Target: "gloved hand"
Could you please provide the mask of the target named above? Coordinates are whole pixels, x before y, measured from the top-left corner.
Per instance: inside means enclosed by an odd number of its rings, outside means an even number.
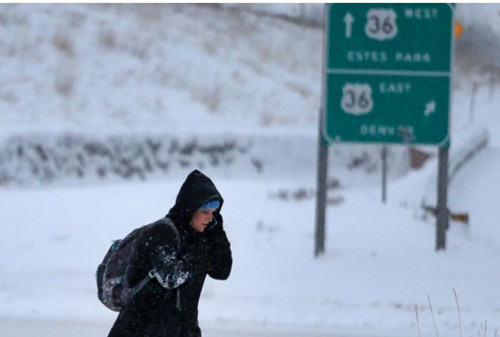
[[[210,248],[208,259],[207,273],[213,278],[222,280],[227,279],[230,273],[232,264],[232,259],[230,245],[223,227],[223,218],[218,212],[213,214],[215,222],[217,220],[217,225],[210,229],[208,227],[205,231],[204,235]]]
[[[205,270],[206,270],[207,260],[208,262],[209,248],[208,239],[202,235],[198,235],[185,243],[187,244],[181,253],[182,258],[185,262],[190,272],[196,274]]]
[[[206,253],[204,248],[204,250],[195,250],[187,252],[183,254],[182,259],[186,266],[188,272],[192,275],[201,273],[205,271],[207,267],[207,257]]]
[[[223,220],[222,216],[219,212],[215,212],[213,215],[213,222],[206,230],[207,236],[209,237],[223,231]]]

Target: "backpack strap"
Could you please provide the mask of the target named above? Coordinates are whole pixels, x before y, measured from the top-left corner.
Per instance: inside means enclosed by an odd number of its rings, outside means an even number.
[[[172,228],[175,234],[177,243],[180,244],[180,236],[179,232],[177,228],[170,218],[166,217],[165,218],[165,224],[166,224]],[[176,307],[180,312],[181,310],[181,301],[180,290],[178,287],[176,290]],[[151,270],[149,274],[154,276],[154,270]]]
[[[179,232],[177,228],[170,218],[166,217],[164,219],[164,223],[170,227],[174,232],[176,237],[176,241],[180,244],[180,236]]]
[[[148,273],[145,278],[138,283],[133,289],[132,287],[132,297],[136,294],[146,286],[148,282],[156,276],[156,273],[154,269],[153,269],[148,272]],[[159,221],[161,221],[165,224],[167,225],[174,231],[176,239],[177,242],[180,243],[180,235],[177,228],[171,220],[167,217],[166,217]],[[178,293],[177,300],[177,306],[180,306],[179,294]]]
[[[170,218],[166,217],[164,219],[164,223],[171,227],[175,234],[177,243],[180,244],[180,236],[179,232],[177,228]],[[181,310],[181,301],[180,290],[178,287],[176,290],[176,307],[180,312]],[[149,272],[148,277],[149,275],[152,279],[155,275],[154,269]]]

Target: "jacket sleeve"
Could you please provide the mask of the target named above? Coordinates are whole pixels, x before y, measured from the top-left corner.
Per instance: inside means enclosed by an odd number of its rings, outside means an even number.
[[[229,276],[231,271],[232,265],[232,255],[229,242],[226,233],[221,227],[220,229],[211,234],[209,242],[208,267],[208,273],[211,278],[222,280],[226,280]]]
[[[186,258],[179,256],[180,243],[176,239],[174,231],[169,228],[154,228],[145,241],[148,258],[154,270],[155,276],[159,283],[164,287],[168,289],[177,288],[186,282],[190,277],[189,264]]]

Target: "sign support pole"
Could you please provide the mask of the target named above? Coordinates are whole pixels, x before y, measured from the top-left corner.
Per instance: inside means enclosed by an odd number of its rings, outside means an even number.
[[[384,204],[386,203],[387,185],[387,146],[383,144],[381,156],[382,156],[382,201]]]
[[[324,10],[323,45],[323,51],[324,53],[322,65],[322,81],[321,102],[318,121],[318,144],[317,173],[316,200],[316,210],[314,255],[316,259],[325,252],[326,213],[327,185],[328,148],[328,144],[323,137],[323,129],[325,121],[324,110],[325,106],[324,99],[325,99],[326,61],[327,25],[326,26],[328,5],[324,5]]]
[[[320,113],[319,121],[318,144],[317,176],[316,205],[316,216],[315,239],[315,248],[314,253],[315,257],[324,254],[325,248],[325,230],[326,208],[326,198],[327,190],[326,186],[327,182],[328,151],[328,146],[323,139],[322,135],[323,117],[323,112],[321,108]]]
[[[436,230],[436,251],[443,250],[446,248],[446,232],[448,228],[449,224],[447,204],[447,200],[448,160],[448,146],[439,146],[438,178],[437,205]]]

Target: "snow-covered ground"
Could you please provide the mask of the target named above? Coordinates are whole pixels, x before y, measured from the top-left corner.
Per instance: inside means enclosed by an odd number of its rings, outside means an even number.
[[[470,335],[478,329],[481,321],[488,321],[491,328],[498,326],[499,258],[498,228],[472,220],[468,231],[460,224],[453,223],[449,232],[447,252],[434,253],[435,230],[432,221],[422,221],[415,207],[404,207],[405,194],[418,191],[418,178],[405,184],[401,181],[389,187],[391,201],[386,206],[380,203],[378,190],[341,191],[344,201],[339,207],[329,207],[327,254],[319,260],[313,259],[314,200],[285,201],[272,197],[278,190],[293,190],[302,187],[292,184],[246,181],[230,181],[218,179],[217,183],[226,200],[224,213],[227,231],[232,243],[235,263],[231,278],[226,282],[207,282],[200,307],[201,325],[217,324],[228,329],[262,327],[289,329],[329,330],[333,335],[354,334],[397,336],[412,336],[416,330],[415,305],[420,312],[420,330],[428,334],[433,331],[427,296],[431,299],[441,335],[458,335],[458,315],[453,292],[455,288],[460,300],[463,329]],[[115,314],[109,311],[96,300],[94,270],[112,239],[121,237],[136,226],[160,218],[173,201],[180,182],[157,182],[116,186],[26,191],[9,190],[0,192],[1,203],[9,206],[2,209],[1,214],[5,222],[1,248],[2,258],[2,316],[55,318],[66,320],[88,319],[112,323]],[[486,228],[488,237],[482,237]]]
[[[3,135],[57,134],[62,131],[100,136],[113,133],[157,131],[178,126],[177,134],[199,134],[201,139],[216,139],[221,132],[269,140],[258,148],[263,163],[282,170],[263,179],[256,175],[255,166],[240,161],[237,174],[210,167],[206,168],[226,200],[223,213],[234,256],[234,269],[228,281],[207,281],[200,302],[200,323],[206,336],[348,336],[406,337],[436,335],[435,328],[441,337],[497,336],[500,325],[500,230],[497,204],[500,199],[500,138],[495,130],[499,125],[500,90],[482,84],[476,93],[474,110],[469,112],[471,83],[458,75],[453,100],[452,147],[483,129],[490,132],[489,144],[456,174],[449,191],[450,210],[470,213],[470,224],[451,222],[445,251],[435,252],[435,220],[422,212],[420,205],[436,166],[433,158],[420,170],[393,176],[388,185],[388,202],[382,205],[378,173],[354,172],[336,165],[329,174],[340,179],[341,187],[329,191],[330,198],[339,202],[328,206],[326,254],[318,259],[313,258],[315,198],[315,135],[319,94],[321,30],[271,18],[194,6],[140,7],[39,5],[40,7],[1,5],[0,18],[11,34],[2,34],[1,57],[9,67],[0,67],[0,110],[6,126]],[[117,316],[97,301],[94,272],[112,240],[122,237],[134,228],[162,217],[172,204],[184,176],[196,167],[196,160],[186,167],[175,167],[174,174],[143,181],[70,182],[29,187],[3,186],[0,190],[0,214],[2,221],[0,240],[0,336],[84,336],[104,336]],[[108,72],[92,72],[91,65],[111,61]],[[151,42],[157,36],[171,42],[158,45]],[[499,18],[483,10],[481,20]],[[119,72],[120,66],[129,69],[132,62],[137,72]],[[305,44],[288,50],[290,40]],[[147,34],[135,32],[138,21]],[[216,38],[220,44],[207,44],[207,38]],[[290,163],[281,169],[273,161]],[[275,145],[284,144],[289,137],[289,149]],[[262,36],[268,36],[268,44],[263,43]],[[279,143],[269,135],[279,135]]]

